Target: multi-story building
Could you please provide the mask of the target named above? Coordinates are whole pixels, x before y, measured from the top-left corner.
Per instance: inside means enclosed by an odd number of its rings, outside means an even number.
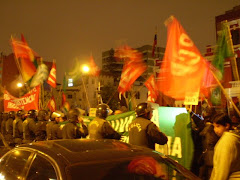
[[[224,65],[224,78],[223,85],[227,93],[230,97],[232,97],[235,102],[240,98],[240,82],[239,78],[240,68],[240,6],[237,6],[232,9],[228,11],[227,11],[223,14],[215,17],[216,33],[216,37],[218,37],[218,35],[221,29],[221,22],[226,20],[230,28],[230,32],[232,37],[233,46],[235,53],[235,58],[233,58],[225,60]],[[204,54],[205,58],[211,61],[213,60],[216,47],[216,45],[208,45],[206,49],[206,53]]]

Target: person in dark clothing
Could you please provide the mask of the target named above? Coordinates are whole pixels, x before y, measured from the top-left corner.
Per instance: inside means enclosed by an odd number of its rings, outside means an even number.
[[[36,137],[36,141],[42,141],[47,139],[47,134],[46,129],[47,121],[48,121],[50,117],[48,111],[44,110],[40,110],[38,113],[37,118],[38,122],[37,120],[36,127],[35,135]]]
[[[29,110],[28,113],[26,120],[23,121],[23,143],[29,143],[35,140],[36,122],[35,124],[36,114],[36,110]]]
[[[88,126],[89,134],[89,138],[92,139],[115,139],[120,140],[121,136],[118,132],[117,133],[106,119],[109,114],[110,109],[108,105],[106,104],[99,104],[96,109],[96,118],[95,118],[90,122]]]
[[[6,122],[6,141],[9,145],[13,145],[14,140],[13,139],[13,121],[15,118],[15,111],[10,111],[9,113],[9,117]]]
[[[129,143],[132,144],[147,147],[155,150],[155,143],[162,145],[166,144],[168,140],[167,136],[163,133],[160,130],[154,123],[150,121],[152,117],[152,113],[153,109],[149,103],[141,103],[139,104],[138,104],[135,110],[137,117],[133,122],[129,124]]]
[[[13,122],[13,132],[14,144],[21,144],[23,139],[23,128],[22,124],[25,117],[25,112],[24,110],[20,110],[18,111],[17,111],[15,120]]]
[[[6,112],[4,112],[2,116],[1,128],[1,132],[5,139],[6,133],[6,122],[8,118],[8,113]]]
[[[47,125],[47,136],[48,140],[50,140],[61,139],[62,137],[62,133],[59,122],[63,122],[63,119],[62,119],[64,115],[61,111],[56,111],[54,112],[53,112],[51,116],[51,120]]]
[[[197,132],[199,137],[198,142],[195,142],[196,146],[200,146],[202,148],[202,152],[200,155],[193,157],[198,161],[199,169],[199,174],[197,174],[200,178],[204,180],[208,180],[210,178],[213,167],[213,160],[214,148],[219,139],[219,138],[214,131],[213,123],[212,122],[215,116],[216,116],[216,112],[214,108],[208,107],[204,109],[203,113],[204,119],[201,119],[193,114],[194,113],[189,113],[192,115],[192,119],[196,127],[196,134]]]
[[[75,109],[71,109],[68,113],[68,123],[63,127],[62,131],[62,135],[63,139],[71,139],[84,138],[88,135],[88,131],[87,126],[83,123],[83,119],[82,119],[80,111],[76,108]],[[76,124],[79,123],[80,125],[80,127]]]

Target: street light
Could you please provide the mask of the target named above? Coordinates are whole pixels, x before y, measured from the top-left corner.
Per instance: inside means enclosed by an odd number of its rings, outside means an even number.
[[[17,84],[17,88],[18,86],[19,88],[24,86],[23,85],[22,83],[18,82]]]
[[[82,69],[84,73],[88,73],[90,69],[89,66],[88,66],[84,64],[82,67]]]

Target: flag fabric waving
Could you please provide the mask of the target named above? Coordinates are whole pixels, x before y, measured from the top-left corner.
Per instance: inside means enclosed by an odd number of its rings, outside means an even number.
[[[57,111],[56,110],[56,102],[54,96],[52,96],[49,101],[47,105],[51,112]]]
[[[47,82],[47,83],[53,87],[54,88],[56,88],[56,65],[55,61],[53,61],[52,68],[51,68]]]
[[[36,67],[34,64],[35,59],[33,50],[29,47],[24,38],[24,42],[13,38],[11,38],[11,42],[13,50],[14,53],[16,58],[21,60],[21,71],[23,78],[24,82],[26,82],[31,79],[31,78],[36,72]]]
[[[222,29],[220,32],[220,34],[217,43],[217,49],[216,47],[214,58],[212,62],[213,66],[219,70],[222,74],[222,76],[218,78],[221,80],[223,78],[224,68],[224,62],[226,58],[234,57],[235,56],[233,47],[232,42],[232,40],[229,32],[229,28],[226,22],[222,22],[221,25]]]
[[[119,93],[124,94],[124,92],[129,91],[131,88],[131,86],[135,81],[147,68],[147,67],[143,61],[142,60],[142,54],[136,50],[133,49],[128,46],[123,46],[116,50],[115,55],[115,57],[120,58],[124,58],[124,64],[122,72],[121,77],[119,84],[118,91]]]
[[[99,76],[100,72],[100,70],[96,64],[93,58],[93,56],[91,56],[90,59],[90,74],[93,76]]]
[[[161,67],[159,75],[159,79],[158,83],[159,89],[162,92],[166,95],[174,98],[175,99],[185,99],[185,96],[189,98],[192,94],[195,97],[200,88],[203,75],[206,69],[206,65],[205,61],[191,39],[190,38],[175,17],[171,16],[166,22],[167,27],[168,31],[167,43],[165,53]]]
[[[153,74],[152,74],[145,83],[145,85],[148,89],[148,101],[153,102],[155,102],[157,98],[158,94],[158,91],[154,76]]]
[[[152,50],[152,56],[154,59],[155,55],[155,51],[157,44],[157,34],[155,34],[154,39]]]

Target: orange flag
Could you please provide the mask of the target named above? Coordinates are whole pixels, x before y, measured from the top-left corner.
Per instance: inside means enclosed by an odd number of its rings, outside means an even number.
[[[36,67],[33,62],[34,62],[34,53],[30,47],[28,46],[26,42],[20,41],[13,38],[11,38],[11,42],[15,56],[18,60],[20,57],[21,61],[21,69],[24,82],[26,82],[31,79],[31,78],[36,72]]]
[[[100,70],[96,64],[93,58],[93,56],[91,56],[90,59],[90,74],[93,76],[99,76],[100,72]]]
[[[153,102],[155,102],[157,98],[158,94],[158,91],[154,76],[153,73],[144,84],[148,89],[148,93],[149,91],[148,96],[148,101]]]
[[[206,70],[206,65],[205,61],[196,47],[181,25],[175,17],[171,16],[166,22],[167,24],[168,32],[167,43],[164,58],[161,67],[159,75],[159,79],[158,83],[159,89],[162,92],[166,95],[172,97],[176,99],[184,99],[194,94],[194,97],[199,92],[205,70]]]
[[[133,49],[127,46],[122,46],[124,47],[121,47],[115,51],[115,57],[120,58],[124,58],[124,64],[122,72],[121,77],[119,84],[118,91],[119,92],[122,94],[126,93],[125,92],[130,90],[132,85],[135,81],[147,68],[146,64],[143,62],[142,58],[142,54],[136,50]]]
[[[56,65],[55,61],[53,61],[52,68],[51,68],[47,82],[47,83],[53,87],[54,88],[56,88]]]

